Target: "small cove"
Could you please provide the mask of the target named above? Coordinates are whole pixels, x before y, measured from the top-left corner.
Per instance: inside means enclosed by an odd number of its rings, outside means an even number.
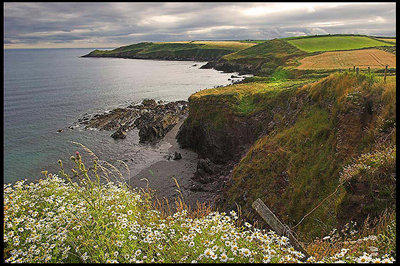
[[[112,140],[110,131],[85,130],[81,127],[67,129],[86,113],[96,113],[141,102],[145,98],[167,101],[186,100],[193,92],[216,86],[230,84],[231,73],[222,73],[212,69],[198,69],[206,62],[144,60],[108,58],[80,58],[92,49],[6,49],[4,63],[4,182],[7,183],[26,178],[30,180],[40,178],[42,169],[54,173],[59,170],[57,160],[61,159],[68,166],[70,156],[82,148],[70,142],[78,142],[88,147],[101,159],[109,161],[124,160],[129,166],[132,177],[148,166],[163,159],[168,153],[169,145],[161,142],[154,145],[140,144],[136,130],[129,132],[125,140]],[[62,133],[57,133],[57,129],[63,129]]]

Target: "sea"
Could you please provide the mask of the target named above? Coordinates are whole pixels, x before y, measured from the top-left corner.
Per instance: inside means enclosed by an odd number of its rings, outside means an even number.
[[[86,114],[100,113],[117,108],[139,103],[145,98],[166,101],[187,100],[190,95],[200,90],[230,84],[231,73],[223,73],[213,69],[199,69],[205,62],[181,61],[167,61],[109,58],[84,58],[80,57],[95,49],[4,49],[4,113],[3,148],[4,158],[4,183],[13,183],[19,179],[36,180],[43,177],[41,172],[46,170],[50,173],[57,173],[61,169],[57,160],[62,160],[66,173],[73,166],[70,157],[78,151],[82,154],[84,160],[92,158],[87,148],[100,159],[112,163],[123,161],[126,166],[121,163],[122,171],[132,176],[151,164],[164,159],[169,147],[161,142],[154,144],[140,144],[137,130],[129,131],[126,139],[116,140],[110,137],[111,131],[87,130],[77,124],[78,119]],[[72,130],[68,126],[75,126]],[[56,132],[61,128],[63,132]]]

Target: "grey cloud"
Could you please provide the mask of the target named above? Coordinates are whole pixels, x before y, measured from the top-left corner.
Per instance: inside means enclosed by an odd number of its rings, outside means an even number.
[[[333,3],[322,4],[313,2],[314,7],[293,9],[292,6],[299,3],[283,3],[277,7],[277,3],[133,3],[126,2],[117,3],[26,3],[4,3],[4,45],[15,43],[30,45],[36,43],[71,43],[78,41],[81,45],[86,40],[98,46],[108,43],[114,43],[122,45],[143,41],[169,41],[195,39],[266,39],[311,34],[358,33],[385,36],[394,36],[396,31],[395,24],[396,20],[395,3],[384,3],[373,5],[360,3],[332,6]],[[259,16],[245,15],[242,11],[253,7],[256,12],[260,12]],[[276,12],[269,12],[275,8],[279,8]]]

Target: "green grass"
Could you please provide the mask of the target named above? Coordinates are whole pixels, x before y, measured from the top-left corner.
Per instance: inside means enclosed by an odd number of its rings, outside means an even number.
[[[336,51],[337,50],[348,50],[365,48],[369,47],[386,46],[392,46],[396,45],[385,42],[380,41],[364,36],[321,36],[321,37],[288,39],[287,42],[295,46],[299,49],[308,52]]]
[[[269,207],[290,226],[294,226],[306,213],[309,208],[313,207],[334,189],[338,182],[330,177],[338,173],[337,162],[334,158],[334,130],[327,111],[314,107],[304,111],[302,115],[292,127],[261,138],[256,142],[234,170],[233,175],[234,185],[228,193],[230,201],[241,202],[239,198],[243,191],[251,191],[248,195],[248,202],[252,202],[260,196]],[[308,236],[319,236],[325,232],[319,223],[314,221],[312,217],[320,217],[326,225],[332,228],[335,223],[335,219],[327,213],[332,209],[328,206],[323,206],[314,215],[296,230],[307,232]],[[275,120],[283,119],[281,116],[276,115]],[[287,181],[281,173],[286,173]]]
[[[289,80],[281,78],[277,78],[272,80],[269,78],[267,82],[257,82],[238,84],[212,89],[203,90],[192,95],[190,100],[202,101],[206,99],[214,102],[219,101],[223,102],[228,109],[236,114],[243,115],[248,115],[265,110],[274,105],[278,101],[282,100],[287,97],[289,92],[293,92],[299,87],[311,81],[309,80]],[[202,113],[206,115],[207,111]]]
[[[294,46],[282,40],[276,39],[263,42],[251,47],[224,56],[220,59],[228,62],[238,64],[249,65],[255,69],[256,75],[261,76],[268,76],[274,73],[278,67],[285,67],[294,63],[290,61],[297,57],[305,54],[306,53],[298,49]]]

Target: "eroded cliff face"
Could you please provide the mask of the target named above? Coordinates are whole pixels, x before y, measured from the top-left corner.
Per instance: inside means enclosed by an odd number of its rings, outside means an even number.
[[[242,216],[248,219],[257,219],[257,215],[252,211],[251,204],[255,199],[260,198],[289,226],[294,226],[312,209],[329,196],[318,209],[308,216],[295,230],[304,238],[324,235],[332,228],[341,226],[350,220],[364,221],[366,214],[376,218],[384,209],[393,207],[395,200],[395,182],[385,186],[376,181],[368,181],[370,175],[361,174],[346,181],[344,185],[340,185],[342,173],[347,165],[352,163],[358,157],[388,147],[395,146],[395,84],[385,84],[373,80],[366,76],[344,73],[332,75],[317,82],[307,85],[285,83],[270,89],[267,84],[243,84],[217,89],[203,91],[189,97],[189,117],[182,126],[177,138],[181,145],[195,150],[204,158],[209,158],[213,163],[230,165],[232,171],[220,197],[219,204],[221,208],[235,208],[236,204],[241,205]],[[389,180],[394,180],[391,176],[395,171],[395,164],[384,162],[377,162],[389,166],[379,173]],[[361,210],[349,215],[351,205]],[[354,184],[364,184],[362,190],[358,190]],[[378,198],[371,197],[369,193],[377,193]]]
[[[189,99],[189,116],[181,127],[177,137],[178,141],[182,147],[190,148],[198,152],[201,157],[211,159],[213,162],[218,164],[230,162],[238,162],[247,151],[261,135],[264,135],[278,127],[285,126],[294,123],[299,110],[304,104],[305,97],[304,93],[295,94],[296,88],[292,87],[278,92],[273,91],[265,92],[263,96],[253,95],[245,90],[253,85],[242,84],[230,86],[236,89],[244,91],[244,95],[238,96],[234,94],[220,95],[192,95]]]

